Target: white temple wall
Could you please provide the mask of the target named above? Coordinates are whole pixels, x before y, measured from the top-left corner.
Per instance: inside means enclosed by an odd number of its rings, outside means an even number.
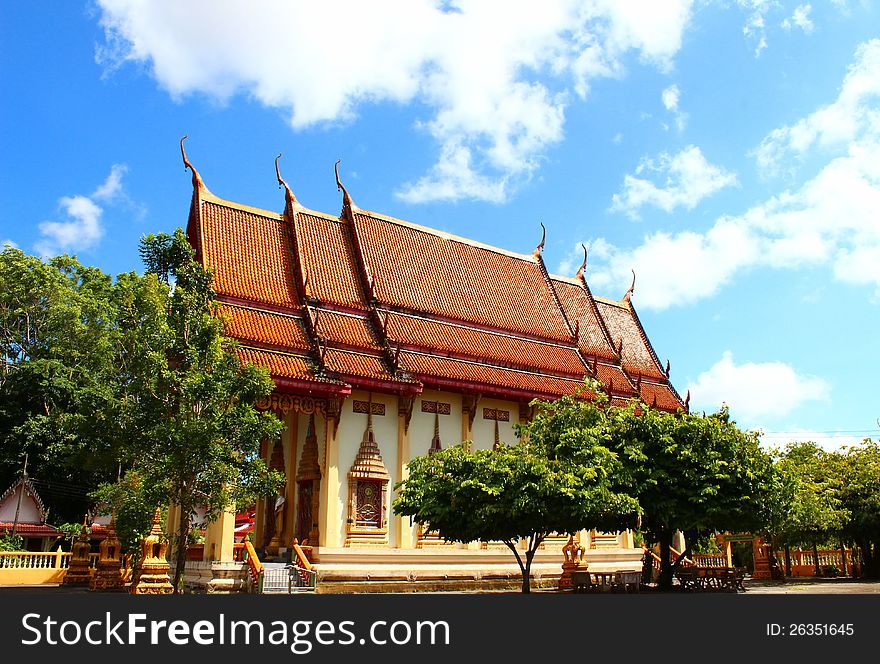
[[[426,390],[416,398],[409,427],[410,451],[410,458],[427,454],[434,432],[435,416],[433,412],[423,412],[423,402],[438,402],[450,405],[450,413],[439,415],[440,438],[443,450],[461,443],[461,395],[453,393],[430,390]]]
[[[37,506],[33,500],[26,492],[22,497],[18,520],[19,523],[30,523],[35,524],[42,523],[41,515]],[[20,484],[16,489],[0,506],[0,521],[13,522],[15,518],[15,514],[18,503],[18,496],[25,489]]]
[[[473,441],[473,449],[492,449],[494,442],[495,421],[484,417],[485,409],[508,411],[509,421],[498,421],[499,440],[510,445],[518,444],[519,440],[512,426],[519,421],[519,406],[517,402],[485,398],[481,398],[477,404],[477,412],[474,419],[472,431]]]
[[[337,494],[339,521],[336,525],[340,544],[346,540],[346,522],[348,518],[348,499],[349,495],[348,474],[355,460],[367,423],[367,413],[354,413],[354,401],[370,402],[370,394],[363,391],[353,390],[351,395],[343,404],[339,427],[339,489]],[[372,422],[375,441],[380,450],[384,465],[391,477],[385,498],[386,514],[389,530],[389,542],[394,542],[396,537],[396,529],[391,508],[391,496],[394,483],[398,481],[396,470],[397,466],[397,396],[378,393],[372,393],[372,403],[385,405],[385,415],[372,415]]]

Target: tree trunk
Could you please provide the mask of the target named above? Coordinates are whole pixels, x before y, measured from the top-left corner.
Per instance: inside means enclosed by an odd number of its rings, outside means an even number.
[[[817,544],[814,540],[812,547],[812,549],[814,560],[814,576],[821,576],[821,571],[819,562],[818,549]]]
[[[787,542],[784,546],[785,558],[785,577],[792,577],[792,563],[790,546]]]
[[[671,561],[671,547],[673,532],[669,530],[664,530],[659,534],[660,552],[660,572],[658,580],[658,587],[667,590],[672,587],[673,573]]]
[[[504,540],[505,545],[511,550],[516,558],[522,577],[521,592],[526,594],[530,593],[529,575],[529,571],[527,567],[523,562],[520,554],[516,547],[515,541],[509,540]]]
[[[186,563],[187,551],[187,545],[189,530],[189,521],[190,513],[181,504],[177,536],[177,552],[176,556],[177,560],[173,584],[174,588],[174,594],[182,594],[182,581]]]

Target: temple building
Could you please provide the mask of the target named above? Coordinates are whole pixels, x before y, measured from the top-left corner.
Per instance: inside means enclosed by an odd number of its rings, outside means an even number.
[[[501,561],[515,570],[512,556],[489,543],[448,544],[391,512],[394,484],[405,478],[409,459],[468,440],[477,450],[517,441],[513,424],[529,420],[531,399],[554,399],[582,388],[585,376],[599,379],[615,404],[637,399],[663,410],[687,409],[652,346],[631,301],[632,287],[620,301],[593,296],[584,276],[586,260],[574,276],[550,275],[542,257],[543,240],[532,253],[520,254],[360,208],[336,175],[343,202],[339,216],[304,208],[275,167],[284,196],[282,213],[224,200],[212,194],[186,156],[181,143],[185,166],[192,171],[193,193],[186,232],[202,265],[214,272],[214,288],[227,335],[238,340],[241,359],[268,368],[277,388],[261,407],[274,410],[287,426],[280,440],[264,444],[266,463],[285,472],[285,493],[256,505],[254,543],[269,556],[278,555],[294,538],[308,543],[320,570],[365,561],[395,560],[409,566],[441,560],[450,565],[468,560]],[[632,561],[641,559],[630,534],[582,533],[581,542],[597,562],[602,551]],[[234,511],[208,527],[206,551],[213,542],[216,562],[231,551]],[[565,537],[547,542],[557,576]]]

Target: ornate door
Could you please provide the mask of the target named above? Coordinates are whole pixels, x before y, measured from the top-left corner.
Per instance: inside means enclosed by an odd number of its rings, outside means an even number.
[[[360,527],[365,527],[380,528],[382,525],[382,499],[381,482],[370,480],[359,480],[357,488],[357,502],[356,525]]]
[[[297,539],[301,543],[308,539],[312,526],[313,519],[312,514],[312,504],[313,482],[309,480],[299,482],[298,511],[296,534]]]

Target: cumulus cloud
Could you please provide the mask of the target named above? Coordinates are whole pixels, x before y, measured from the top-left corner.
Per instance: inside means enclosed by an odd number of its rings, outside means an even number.
[[[846,148],[858,140],[876,141],[880,136],[880,55],[880,40],[875,39],[860,45],[842,83],[837,99],[791,125],[778,128],[767,135],[753,152],[759,167],[765,175],[775,175],[779,173],[785,159],[790,156],[802,157],[815,146],[827,150]]]
[[[101,204],[110,204],[125,197],[122,185],[122,178],[127,169],[126,165],[114,164],[105,180],[89,195],[65,196],[59,199],[58,205],[61,212],[68,218],[64,221],[43,221],[38,226],[42,238],[33,245],[37,252],[44,256],[51,256],[64,252],[71,252],[88,249],[96,245],[104,233],[102,218],[104,210]]]
[[[662,91],[661,96],[661,100],[666,110],[674,115],[676,126],[679,131],[683,130],[686,124],[688,115],[679,109],[680,95],[680,91],[677,85],[673,84]]]
[[[176,99],[196,92],[223,101],[242,93],[267,106],[286,110],[292,127],[299,130],[323,123],[352,121],[361,105],[385,101],[416,105],[427,114],[416,125],[436,140],[438,161],[422,178],[402,185],[398,195],[410,202],[472,198],[499,201],[538,168],[543,150],[562,139],[566,107],[576,97],[585,97],[594,78],[623,75],[623,58],[629,53],[662,70],[669,70],[691,16],[693,0],[547,0],[538,11],[526,0],[500,3],[481,0],[387,0],[375,4],[346,0],[317,3],[295,3],[267,0],[252,3],[160,0],[147,3],[131,0],[98,0],[105,38],[96,55],[108,73],[128,62],[145,63],[160,86]]]
[[[639,275],[638,305],[653,309],[688,304],[712,295],[742,271],[757,267],[788,268],[828,265],[837,281],[851,284],[873,286],[875,297],[880,298],[880,226],[877,222],[877,211],[880,207],[880,110],[876,93],[880,74],[880,39],[860,46],[837,101],[789,127],[774,130],[762,144],[778,161],[790,154],[799,156],[819,147],[826,151],[836,146],[839,153],[828,161],[816,175],[795,189],[788,189],[746,210],[743,214],[722,216],[706,232],[656,232],[645,237],[641,245],[629,250],[605,244],[602,252],[593,252],[591,283],[614,290],[626,287],[632,267]],[[832,108],[835,116],[849,119],[842,128],[829,123],[823,111]],[[639,201],[626,190],[620,201]],[[647,195],[654,193],[650,186],[641,185]]]
[[[648,179],[639,178],[629,174],[625,176],[622,192],[614,195],[612,201],[611,211],[621,211],[634,218],[638,217],[638,209],[645,205],[653,205],[669,213],[680,206],[691,210],[701,201],[719,190],[737,183],[736,175],[709,163],[698,146],[689,145],[677,154],[662,153],[655,159],[643,158],[636,170],[636,175],[655,174],[665,178],[661,187]]]
[[[843,450],[845,448],[862,444],[867,435],[861,436],[842,433],[832,433],[802,429],[794,429],[790,431],[768,431],[759,426],[757,428],[762,430],[761,440],[762,446],[768,449],[784,449],[789,443],[813,442],[828,452]]]
[[[804,4],[796,7],[791,17],[787,18],[781,23],[781,27],[790,31],[793,27],[797,27],[804,31],[804,33],[809,34],[813,31],[814,25],[810,17],[812,9],[811,4]]]
[[[724,403],[729,405],[732,416],[747,427],[766,417],[778,417],[786,415],[805,403],[826,400],[830,397],[830,385],[821,378],[799,374],[791,365],[781,362],[735,364],[731,351],[724,351],[722,358],[688,385],[694,408],[713,412]]]
[[[749,11],[749,15],[743,28],[743,33],[747,40],[754,45],[754,54],[756,58],[761,56],[762,51],[768,47],[765,16],[773,7],[775,3],[774,0],[737,0],[739,5]]]

